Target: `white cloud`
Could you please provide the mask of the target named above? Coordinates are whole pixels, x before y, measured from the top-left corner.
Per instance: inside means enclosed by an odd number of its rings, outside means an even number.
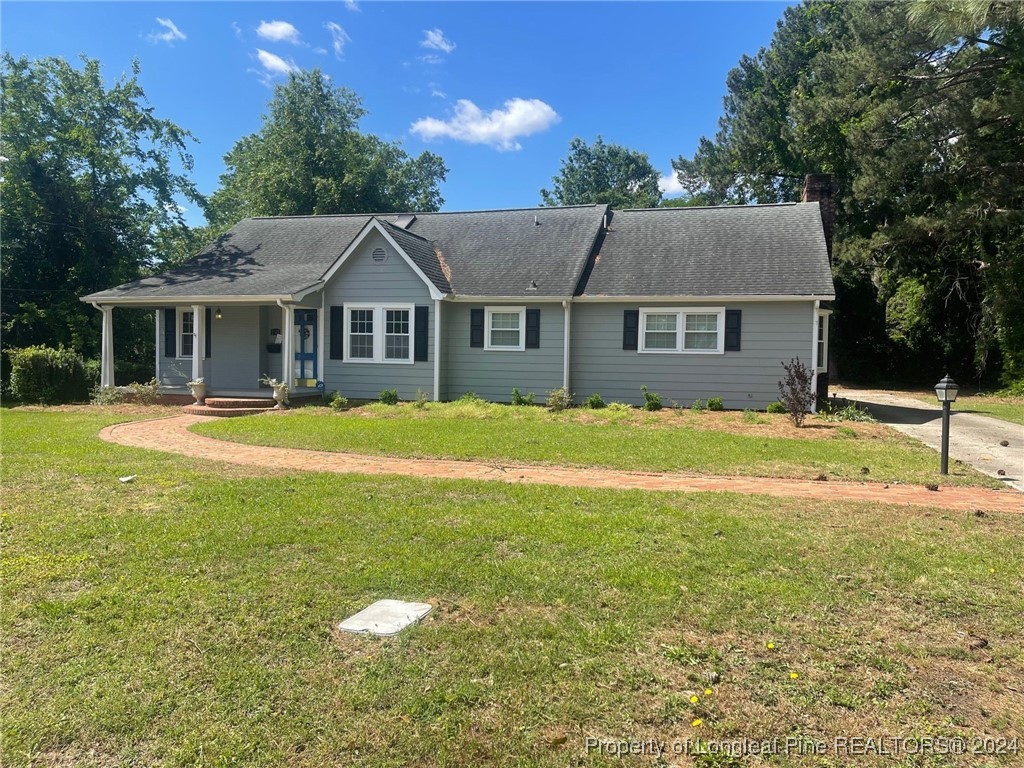
[[[682,194],[684,190],[674,169],[671,169],[668,174],[660,177],[659,182],[659,189],[663,194],[673,196]]]
[[[237,22],[233,21],[231,23],[231,27],[234,31],[235,35],[238,39],[242,39],[242,31],[240,27]]]
[[[328,22],[323,26],[330,32],[332,39],[332,47],[337,58],[342,59],[344,52],[344,47],[351,39],[342,27],[338,24],[334,22]]]
[[[445,137],[469,143],[486,144],[502,151],[512,151],[522,149],[517,139],[543,131],[560,121],[560,117],[551,106],[540,100],[515,98],[505,101],[503,108],[484,112],[471,101],[463,99],[457,100],[454,115],[447,121],[429,117],[416,120],[409,129],[426,141]]]
[[[431,96],[442,99],[447,98],[447,94],[442,90],[440,85],[431,81],[428,86],[431,90]]]
[[[302,43],[300,34],[296,27],[288,22],[279,20],[269,21],[262,21],[256,30],[257,35],[262,38],[274,42],[288,42],[297,45],[301,45]]]
[[[156,22],[166,29],[162,32],[152,32],[146,37],[152,43],[165,42],[171,44],[177,40],[186,40],[186,36],[171,20],[157,17]]]
[[[420,42],[421,47],[441,51],[447,54],[452,52],[457,47],[454,43],[444,37],[442,30],[438,28],[428,30],[424,30],[425,39]]]
[[[437,65],[443,62],[443,58],[441,56],[434,54],[428,54],[417,58],[421,61],[430,65]]]
[[[356,0],[344,0],[345,7],[349,11],[355,12],[359,12],[360,8]]]
[[[274,54],[261,49],[257,49],[257,58],[264,69],[264,73],[268,79],[279,75],[286,76],[294,72],[298,72],[300,69],[291,59],[287,60]]]
[[[315,53],[321,55],[327,54],[327,49],[321,47],[317,47],[313,49],[314,54]]]

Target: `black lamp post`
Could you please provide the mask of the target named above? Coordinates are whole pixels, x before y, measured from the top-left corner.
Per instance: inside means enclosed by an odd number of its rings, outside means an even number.
[[[941,457],[941,465],[940,472],[944,475],[948,475],[949,439],[950,411],[950,404],[956,400],[958,393],[958,385],[947,375],[934,387],[938,401],[942,404],[943,411],[942,416]]]

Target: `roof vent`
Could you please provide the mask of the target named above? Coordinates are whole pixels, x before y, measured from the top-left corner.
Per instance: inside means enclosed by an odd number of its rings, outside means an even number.
[[[534,223],[537,227],[538,226],[540,225],[539,218],[536,214],[534,217]]]
[[[417,218],[415,214],[399,214],[395,222],[395,226],[404,229],[408,229]]]
[[[387,251],[382,247],[378,247],[373,250],[371,256],[374,262],[379,263],[384,263],[387,259]]]
[[[530,284],[527,290],[530,291],[534,291],[538,290],[538,285],[536,281],[535,280],[531,280]]]

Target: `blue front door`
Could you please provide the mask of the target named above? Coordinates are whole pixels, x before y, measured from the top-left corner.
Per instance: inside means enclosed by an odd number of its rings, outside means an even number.
[[[299,386],[315,386],[318,376],[317,360],[318,354],[317,309],[295,309],[294,314],[294,355],[295,359],[294,376]]]

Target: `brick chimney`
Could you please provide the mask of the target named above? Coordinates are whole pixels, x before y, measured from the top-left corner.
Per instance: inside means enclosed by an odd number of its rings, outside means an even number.
[[[805,183],[801,200],[806,203],[815,201],[819,204],[827,250],[830,261],[832,256],[833,237],[835,217],[835,200],[836,184],[834,178],[831,174],[808,174],[805,179]]]

